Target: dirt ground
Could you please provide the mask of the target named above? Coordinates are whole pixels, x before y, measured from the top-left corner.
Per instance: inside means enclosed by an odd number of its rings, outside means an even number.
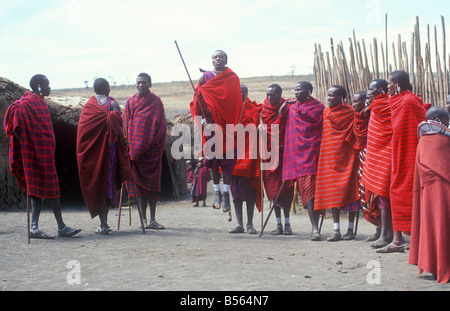
[[[145,235],[140,229],[137,208],[132,208],[132,225],[129,226],[129,209],[122,210],[121,229],[117,231],[118,209],[110,211],[109,222],[114,231],[109,236],[99,236],[93,232],[98,225],[98,218],[91,219],[86,208],[64,207],[63,216],[68,225],[83,229],[80,234],[72,238],[57,238],[53,240],[32,240],[28,245],[26,235],[26,212],[1,212],[0,217],[0,286],[3,291],[218,291],[450,291],[450,284],[438,284],[428,272],[419,277],[417,267],[408,264],[408,252],[382,255],[376,253],[365,240],[375,229],[361,217],[359,223],[357,240],[351,241],[327,242],[325,238],[332,234],[332,220],[330,216],[325,219],[322,230],[322,241],[316,242],[309,241],[310,223],[306,211],[300,210],[290,218],[294,234],[290,236],[271,236],[270,232],[275,226],[275,217],[273,213],[263,236],[259,237],[261,215],[256,211],[254,221],[258,235],[241,234],[235,235],[227,233],[236,223],[227,221],[227,214],[211,208],[213,195],[211,190],[206,207],[192,207],[189,197],[182,201],[162,202],[158,205],[157,220],[167,228],[163,231],[147,230]],[[41,216],[40,229],[56,235],[56,224],[51,210],[44,210]],[[341,228],[347,228],[347,218],[343,214]],[[265,201],[264,218],[268,215],[269,204]]]

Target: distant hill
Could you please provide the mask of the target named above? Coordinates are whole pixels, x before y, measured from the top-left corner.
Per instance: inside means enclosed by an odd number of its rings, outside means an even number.
[[[151,90],[161,98],[164,104],[166,112],[166,117],[170,120],[176,116],[189,111],[189,105],[193,97],[193,92],[192,87],[189,81],[173,81],[175,82],[158,83],[154,83]],[[314,75],[279,76],[272,76],[245,78],[241,78],[241,83],[245,84],[249,90],[249,98],[258,102],[263,102],[265,98],[265,93],[269,85],[275,83],[279,84],[283,90],[283,98],[294,98],[294,89],[297,82],[305,80],[311,82],[314,86]],[[74,102],[82,102],[94,95],[93,87],[87,88],[63,89],[53,89],[50,97],[60,102],[57,97],[62,97],[67,101],[72,97]],[[118,103],[125,104],[127,98],[133,95],[137,92],[136,87],[132,85],[125,86],[124,85],[112,87],[110,95],[120,102]],[[195,87],[198,81],[194,81]]]

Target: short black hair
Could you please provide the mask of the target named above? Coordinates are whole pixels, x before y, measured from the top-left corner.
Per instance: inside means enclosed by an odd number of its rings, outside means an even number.
[[[367,91],[360,91],[356,93],[355,92],[354,96],[357,95],[364,95],[362,96],[367,97]]]
[[[301,81],[297,83],[297,85],[301,85],[305,87],[306,87],[306,89],[310,90],[311,94],[313,90],[313,86],[310,82],[306,81]]]
[[[32,91],[37,92],[38,90],[38,85],[44,83],[47,78],[45,75],[41,74],[37,74],[33,76],[30,81],[30,86],[32,90]]]
[[[152,83],[150,75],[146,73],[143,72],[141,73],[137,76],[137,78],[141,77],[146,79],[148,82],[151,88],[152,84]]]
[[[224,54],[226,62],[227,60],[228,62],[228,57],[226,53],[222,50],[216,50],[212,55],[213,57],[215,53],[220,52],[223,54]]]
[[[267,88],[273,88],[278,92],[281,94],[282,94],[282,89],[280,85],[276,84],[272,84]]]
[[[393,81],[393,82],[398,83],[403,90],[405,90],[409,88],[410,84],[410,79],[408,73],[402,70],[398,70],[391,73],[390,76]]]
[[[376,79],[372,81],[372,83],[375,82],[376,87],[379,88],[380,88],[387,93],[388,91],[388,82],[386,80],[382,79]]]
[[[448,111],[445,108],[434,106],[427,111],[426,115],[426,119],[429,120],[436,120],[438,117],[441,121],[445,120],[448,121],[450,117],[450,115]]]
[[[94,90],[97,95],[108,95],[108,92],[110,87],[109,83],[106,79],[102,78],[99,78],[94,81]]]
[[[330,88],[336,88],[338,91],[337,95],[339,95],[343,97],[344,100],[347,96],[347,92],[345,88],[343,86],[339,85],[334,85]]]

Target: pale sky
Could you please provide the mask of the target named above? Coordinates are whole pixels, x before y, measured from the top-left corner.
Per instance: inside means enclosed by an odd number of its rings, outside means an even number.
[[[445,17],[446,24],[450,26],[450,6],[446,0],[408,1],[368,0],[316,0],[312,1],[294,0],[281,1],[271,0],[227,0],[221,1],[191,0],[134,0],[128,1],[106,0],[42,0],[38,1],[22,0],[7,1],[0,0],[0,75],[28,88],[30,78],[37,73],[45,74],[50,80],[52,88],[83,87],[86,79],[91,87],[94,77],[102,77],[120,84],[134,82],[138,73],[145,72],[150,74],[154,83],[188,80],[173,40],[178,42],[195,84],[200,74],[198,68],[211,69],[211,54],[218,49],[226,50],[229,60],[227,65],[241,77],[287,75],[295,65],[295,74],[313,74],[314,44],[320,42],[324,51],[330,50],[330,37],[336,42],[343,41],[346,47],[354,29],[358,39],[371,43],[374,37],[384,42],[384,19],[387,12],[390,45],[400,33],[404,41],[409,41],[414,28],[416,16],[420,17],[422,35],[425,40],[427,23],[432,27],[432,47],[434,52],[434,25],[437,26],[440,46],[442,42],[441,14]],[[449,27],[446,27],[448,46],[446,53],[450,52]]]

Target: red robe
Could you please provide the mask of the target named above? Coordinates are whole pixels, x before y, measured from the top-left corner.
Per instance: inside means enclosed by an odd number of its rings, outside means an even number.
[[[120,111],[108,111],[106,104],[102,105],[98,104],[97,98],[93,95],[83,107],[78,125],[77,140],[76,148],[79,177],[82,194],[92,218],[106,211],[107,174],[108,166],[109,147],[110,143],[115,143],[117,147],[119,178],[113,185],[116,189],[120,189],[123,182],[131,179],[131,169],[129,159],[123,146],[118,140],[119,136],[119,127],[122,127],[122,120]]]
[[[29,195],[41,198],[47,198],[51,199],[60,197],[59,181],[55,165],[55,151],[56,145],[52,122],[48,107],[42,96],[27,91],[20,100],[14,102],[7,110],[4,117],[4,128],[7,136],[10,137],[9,150],[9,159],[11,171],[23,191],[27,191]]]
[[[450,166],[448,162],[448,156],[450,152],[450,137],[442,134],[425,135],[420,139],[417,150],[415,169],[412,222],[410,245],[409,263],[418,266],[420,273],[424,271],[437,275],[437,282],[442,283],[450,282]]]
[[[164,107],[160,98],[151,92],[141,98],[138,93],[128,99],[122,116],[129,145],[129,150],[133,179],[137,187],[136,191],[141,191],[141,194],[147,196],[152,195],[152,200],[156,200],[155,194],[159,193],[161,189],[162,158],[164,150],[166,137],[166,120]],[[130,196],[134,196],[133,188],[127,184],[127,189]]]
[[[258,150],[259,142],[259,135],[256,136],[256,140],[251,140],[249,135],[245,134],[244,144],[240,145],[238,140],[238,145],[243,147],[244,155],[238,155],[232,175],[240,177],[250,178],[252,187],[256,190],[256,205],[259,211],[261,211],[262,204],[261,195],[261,182],[259,148]],[[245,102],[240,124],[246,127],[253,124],[256,135],[258,132],[258,126],[260,122],[260,114],[262,107],[262,105],[250,100],[247,98]],[[257,154],[251,155],[251,150],[255,151]],[[231,187],[235,186],[233,183]]]
[[[391,111],[392,127],[393,131],[392,140],[392,166],[390,196],[393,226],[394,231],[400,231],[409,232],[411,229],[411,219],[413,195],[414,170],[418,140],[417,129],[419,123],[425,120],[426,110],[421,99],[409,91],[405,91],[400,94],[389,97],[389,103]]]
[[[205,117],[199,105],[203,105],[203,110],[206,114],[209,111],[215,124],[219,125],[223,132],[223,146],[216,146],[223,149],[219,150],[219,154],[225,158],[226,151],[226,141],[227,137],[226,124],[235,125],[238,123],[242,107],[241,87],[239,78],[231,69],[227,69],[202,85],[198,84],[194,98],[190,105],[190,109],[192,116],[196,122],[196,116]],[[234,139],[233,133],[228,133],[229,139]],[[202,134],[203,143],[205,143],[205,138]],[[201,128],[201,124],[197,123],[198,127]]]
[[[282,178],[283,168],[284,144],[287,118],[286,113],[279,117],[279,110],[280,106],[273,106],[270,103],[266,98],[263,104],[262,112],[261,113],[263,124],[267,125],[268,138],[268,150],[271,150],[271,143],[276,137],[271,135],[271,125],[279,125],[279,151],[271,151],[278,159],[278,166],[272,170],[263,170],[263,180],[266,193],[269,201],[273,201],[278,196],[277,205],[284,207],[290,207],[293,199],[294,192],[293,187],[289,187],[286,181],[282,189],[281,188],[283,184]],[[282,99],[280,105],[284,103],[286,99]],[[269,160],[265,161],[269,163]]]
[[[362,180],[364,186],[366,191],[366,200],[369,204],[364,217],[373,224],[381,225],[381,212],[376,203],[376,197],[380,196],[386,199],[390,199],[391,167],[391,159],[392,149],[391,144],[392,134],[391,111],[389,106],[387,94],[381,94],[375,98],[370,106],[371,113],[369,123],[367,142],[367,151],[365,159]]]
[[[354,115],[354,109],[345,103],[334,107],[326,107],[324,112],[322,138],[321,143],[318,167],[316,179],[315,210],[321,210],[333,208],[342,208],[354,203],[359,199],[359,195],[358,190],[359,186],[357,168],[358,170],[358,157],[359,151],[353,148],[353,142],[347,142],[346,140],[349,135],[353,135]]]

